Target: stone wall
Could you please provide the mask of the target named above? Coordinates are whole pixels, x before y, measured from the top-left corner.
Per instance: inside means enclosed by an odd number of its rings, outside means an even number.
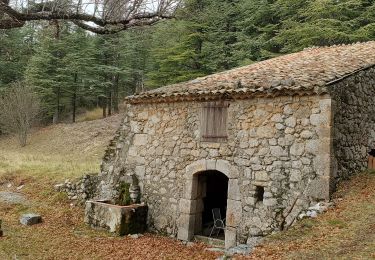
[[[371,68],[357,73],[337,83],[333,84],[330,88],[332,98],[334,118],[333,138],[334,156],[335,168],[332,172],[335,180],[334,184],[341,179],[362,171],[367,168],[368,152],[375,147],[375,101],[374,97],[375,93],[375,69]]]
[[[54,186],[55,190],[59,192],[65,192],[67,195],[69,199],[76,201],[80,204],[84,204],[85,201],[90,198],[94,197],[96,195],[94,195],[97,189],[98,183],[98,178],[97,174],[93,173],[91,174],[85,174],[84,176],[77,180],[73,181],[73,182],[67,179],[64,183],[58,184]]]
[[[116,185],[121,181],[126,181],[129,175],[136,174],[140,181],[142,196],[141,200],[149,205],[149,226],[155,230],[174,236],[189,238],[193,219],[193,210],[191,192],[193,176],[203,170],[219,170],[229,177],[229,188],[227,217],[232,217],[233,223],[227,229],[227,237],[242,242],[249,236],[263,235],[290,225],[301,210],[320,200],[329,198],[329,180],[331,165],[330,157],[331,141],[331,100],[329,96],[281,97],[231,101],[228,111],[228,141],[220,143],[200,142],[200,111],[202,104],[198,102],[182,102],[178,103],[129,105],[122,125],[106,154],[99,177],[99,183],[95,197],[99,199],[112,199],[117,196]],[[256,203],[255,196],[256,185],[264,187],[264,200]]]

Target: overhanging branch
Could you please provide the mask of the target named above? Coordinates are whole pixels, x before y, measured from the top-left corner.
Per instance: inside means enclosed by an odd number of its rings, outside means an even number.
[[[82,28],[98,34],[106,34],[115,33],[133,27],[151,25],[163,19],[169,19],[173,17],[174,11],[178,5],[178,1],[160,1],[160,3],[171,5],[169,7],[165,6],[161,7],[149,12],[137,9],[140,4],[145,2],[148,0],[138,0],[138,5],[136,9],[134,4],[128,7],[128,9],[123,11],[123,15],[114,14],[118,17],[103,16],[107,18],[102,18],[93,14],[84,13],[79,11],[79,8],[47,8],[44,6],[37,10],[32,10],[32,9],[21,12],[10,6],[8,0],[0,0],[0,29],[8,29],[18,27],[22,27],[27,21],[50,20],[65,20],[70,21]],[[117,0],[121,2],[125,0]]]
[[[0,29],[9,29],[23,27],[25,23],[24,21],[19,21],[11,19],[5,19],[0,21]]]

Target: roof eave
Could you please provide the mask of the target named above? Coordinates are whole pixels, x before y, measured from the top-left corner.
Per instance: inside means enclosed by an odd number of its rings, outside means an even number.
[[[255,98],[272,98],[280,96],[300,96],[323,95],[328,93],[327,87],[323,86],[317,86],[311,88],[297,87],[286,89],[285,88],[281,90],[276,89],[272,90],[262,90],[262,91],[255,89],[251,89],[240,91],[232,90],[222,93],[207,93],[203,94],[189,93],[175,93],[171,95],[143,96],[130,96],[125,99],[127,103],[132,104],[141,104],[164,103],[184,102],[195,101],[200,101],[200,102],[216,100],[239,100]]]

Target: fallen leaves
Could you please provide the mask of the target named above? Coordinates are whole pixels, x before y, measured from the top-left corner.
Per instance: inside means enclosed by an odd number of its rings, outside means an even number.
[[[25,190],[29,199],[32,202],[28,208],[22,208],[21,212],[30,211],[37,212],[41,214],[43,218],[43,223],[29,227],[23,227],[18,222],[20,211],[18,207],[14,205],[0,204],[1,217],[4,221],[4,225],[5,237],[1,239],[0,248],[0,257],[5,255],[9,258],[17,257],[21,259],[143,259],[216,259],[220,254],[214,252],[206,251],[207,246],[203,244],[195,244],[188,247],[175,239],[152,234],[147,234],[136,239],[128,237],[113,237],[106,232],[93,230],[83,223],[83,209],[79,207],[71,207],[68,200],[56,201],[55,195],[51,195],[48,187],[43,190],[46,192],[40,192],[40,183],[35,181]]]
[[[375,189],[375,176],[368,174],[360,174],[347,181],[341,183],[334,199],[337,206],[326,213],[318,217],[312,225],[304,223],[309,220],[300,222],[290,230],[281,233],[274,236],[270,236],[262,247],[258,247],[248,259],[326,259],[335,258],[358,259],[365,259],[374,258],[375,244],[375,233],[368,230],[375,231]],[[310,229],[306,232],[302,231],[307,228]]]

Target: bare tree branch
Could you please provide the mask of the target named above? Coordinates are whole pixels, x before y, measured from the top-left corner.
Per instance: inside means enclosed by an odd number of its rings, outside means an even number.
[[[13,86],[0,95],[0,126],[3,131],[10,133],[17,134],[19,141],[21,146],[26,146],[27,136],[39,112],[40,106],[39,107],[40,102],[38,98],[33,89],[20,82],[15,82]]]
[[[14,28],[23,27],[25,23],[24,21],[20,21],[11,19],[5,19],[0,22],[0,29],[10,29]]]
[[[115,33],[129,28],[138,26],[151,25],[162,19],[169,19],[173,17],[176,10],[182,0],[45,0],[33,1],[33,3],[26,3],[19,4],[14,0],[0,0],[0,29],[8,29],[18,27],[22,27],[27,21],[48,20],[67,20],[72,22],[84,29],[101,34]]]

